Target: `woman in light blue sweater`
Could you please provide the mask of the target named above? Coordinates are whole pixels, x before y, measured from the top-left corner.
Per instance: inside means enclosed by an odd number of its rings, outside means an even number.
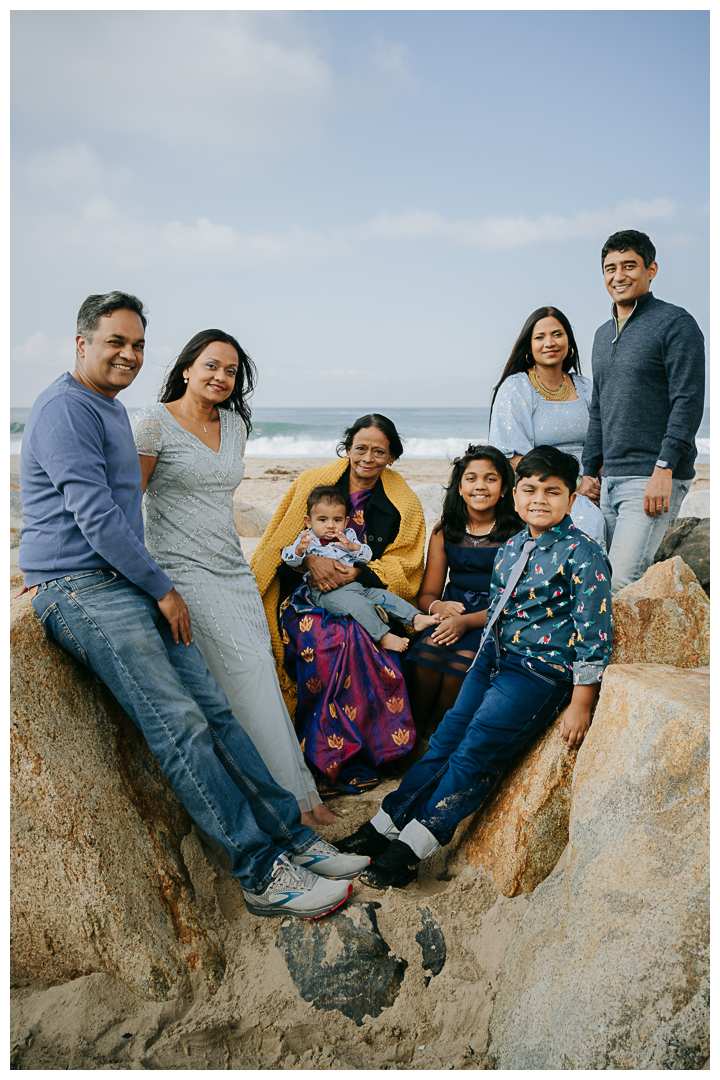
[[[551,445],[573,455],[580,463],[589,420],[589,405],[592,393],[592,382],[580,374],[578,349],[570,323],[560,309],[547,306],[535,310],[524,324],[494,392],[492,399],[489,442],[504,453],[514,468],[528,451],[539,445]],[[599,507],[600,485],[595,481],[587,496],[578,495],[571,512],[574,524],[605,549],[605,522]]]

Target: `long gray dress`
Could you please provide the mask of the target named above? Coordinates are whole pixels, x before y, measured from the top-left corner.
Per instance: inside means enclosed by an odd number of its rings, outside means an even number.
[[[243,554],[233,515],[233,493],[243,477],[246,428],[240,417],[228,409],[220,408],[221,446],[217,453],[183,428],[162,403],[138,411],[132,424],[138,454],[158,458],[144,499],[147,549],[170,577],[190,609],[193,635],[213,676],[225,692],[237,719],[251,738],[276,782],[294,794],[302,811],[312,810],[321,801],[297,740],[276,676],[266,617],[253,574]]]

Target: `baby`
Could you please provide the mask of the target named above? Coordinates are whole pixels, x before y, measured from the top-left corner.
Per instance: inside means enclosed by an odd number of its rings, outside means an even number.
[[[281,557],[288,566],[298,569],[307,553],[335,559],[348,566],[370,563],[373,553],[367,544],[359,542],[354,530],[347,527],[350,510],[348,497],[336,487],[317,487],[310,494],[307,502],[306,527],[293,544],[283,549]],[[437,623],[440,617],[423,614],[406,601],[387,590],[363,586],[355,582],[324,592],[310,586],[310,591],[314,604],[335,615],[353,617],[379,647],[400,652],[407,650],[409,639],[391,633],[375,609],[381,607],[402,622],[420,630]],[[307,581],[310,575],[309,570],[304,576]]]

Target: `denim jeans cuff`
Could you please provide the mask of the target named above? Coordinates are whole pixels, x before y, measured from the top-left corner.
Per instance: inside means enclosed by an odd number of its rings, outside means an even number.
[[[434,835],[422,824],[416,819],[412,819],[403,829],[398,838],[413,850],[420,860],[425,860],[442,847]]]
[[[380,808],[370,822],[381,835],[386,836],[390,839],[397,839],[400,834],[389,815],[381,808]]]

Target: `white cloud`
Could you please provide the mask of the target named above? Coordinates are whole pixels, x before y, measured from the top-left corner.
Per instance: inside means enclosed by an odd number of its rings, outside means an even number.
[[[13,105],[20,115],[41,125],[62,124],[151,137],[174,146],[236,153],[313,137],[323,108],[330,102],[334,83],[332,72],[311,43],[293,38],[292,21],[241,12],[115,11],[26,11],[13,14]]]
[[[88,256],[111,250],[115,267],[128,268],[139,265],[201,265],[246,267],[303,263],[343,258],[364,246],[376,242],[419,242],[428,240],[481,250],[496,250],[520,248],[541,243],[600,238],[617,229],[641,226],[647,222],[672,219],[675,209],[671,199],[628,200],[611,209],[606,208],[566,216],[546,214],[534,219],[522,215],[451,221],[434,212],[418,211],[380,215],[356,226],[340,226],[323,231],[297,227],[281,232],[247,233],[202,216],[191,223],[173,220],[163,223],[142,220],[119,209],[116,203],[101,191],[87,197],[78,213],[25,213],[25,224],[19,228],[30,248],[50,257],[81,248]]]
[[[649,201],[631,200],[622,202],[614,208],[581,213],[566,217],[558,215],[544,215],[534,220],[524,216],[502,217],[489,217],[473,221],[447,221],[437,214],[419,211],[413,211],[397,215],[380,215],[365,227],[366,235],[384,239],[418,239],[439,238],[455,244],[486,249],[500,249],[526,246],[540,242],[593,237],[621,228],[628,228],[646,221],[673,217],[675,208],[672,201],[664,197]]]
[[[375,48],[371,58],[371,63],[376,72],[389,76],[411,88],[415,88],[418,84],[410,68],[408,47],[402,42],[389,42],[381,36],[377,39]]]
[[[47,385],[65,371],[73,369],[75,360],[75,344],[74,337],[51,338],[42,330],[37,330],[11,351],[11,391],[13,399],[24,403],[34,397],[38,388]]]

